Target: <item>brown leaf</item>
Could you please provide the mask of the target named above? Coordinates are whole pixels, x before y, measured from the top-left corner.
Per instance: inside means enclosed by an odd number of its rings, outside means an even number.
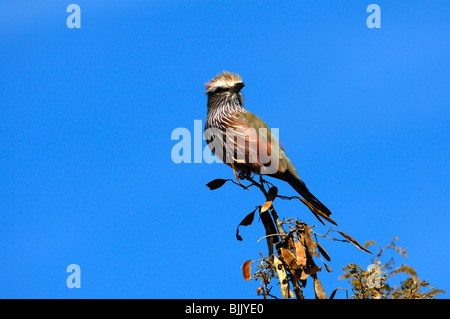
[[[297,264],[298,264],[302,271],[300,275],[300,280],[306,280],[309,275],[305,272],[305,268],[307,263],[306,251],[303,245],[300,241],[296,241],[295,243],[295,247]],[[297,276],[300,274],[296,274]]]
[[[297,261],[296,256],[291,250],[283,248],[280,248],[281,252],[282,255],[285,262],[291,270],[295,270],[299,268],[299,265]]]
[[[302,237],[304,242],[304,244],[307,248],[309,253],[314,256],[318,257],[317,251],[316,253],[315,251],[315,247],[316,249],[317,245],[314,241],[311,235],[310,231],[310,227],[307,225],[305,225],[305,228],[304,233]]]
[[[261,211],[260,212],[262,213],[268,210],[272,205],[272,201],[268,201],[266,202],[265,202],[261,208]]]
[[[304,271],[303,270],[299,279],[300,280],[304,281],[305,280],[308,278],[309,274]]]
[[[348,235],[340,231],[334,230],[332,230],[339,233],[345,238],[355,245],[355,246],[364,251],[368,253],[372,254],[371,252],[362,246],[354,239]]]
[[[314,282],[314,288],[317,300],[318,299],[327,299],[326,293],[325,292],[319,279],[316,275],[312,275]]]
[[[281,261],[275,256],[273,261],[274,263],[275,269],[277,273],[278,277],[280,281],[280,287],[283,299],[284,298],[285,299],[289,297],[289,283],[285,269]]]
[[[248,260],[244,263],[243,268],[243,275],[245,280],[248,281],[251,279],[251,260]]]
[[[347,295],[347,290],[339,287],[335,289],[334,289],[332,293],[330,295],[329,299],[334,299],[335,293],[336,295],[337,290],[344,290],[346,293]]]
[[[306,255],[305,250],[303,245],[300,241],[296,241],[295,243],[295,247],[297,263],[301,266],[306,266]]]
[[[295,296],[292,290],[289,290],[289,296],[290,298],[294,298]]]
[[[323,248],[320,244],[316,243],[317,246],[321,255],[328,261],[332,261],[331,260],[328,254]]]
[[[313,275],[320,271],[321,271],[321,267],[318,266],[314,264],[308,269],[308,273],[309,275]]]
[[[207,186],[212,190],[217,189],[223,186],[225,182],[229,181],[225,179],[216,179],[205,185]]]
[[[293,238],[291,237],[288,242],[290,247],[295,251],[295,246]]]
[[[330,295],[329,299],[334,299],[334,297],[336,293],[339,288],[335,288],[337,289],[334,289]]]

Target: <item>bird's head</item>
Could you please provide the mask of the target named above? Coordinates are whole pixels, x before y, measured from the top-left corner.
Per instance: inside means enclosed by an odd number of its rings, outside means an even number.
[[[206,88],[206,94],[209,96],[219,94],[221,95],[240,94],[240,90],[246,85],[242,81],[241,76],[235,73],[232,73],[225,71],[217,75],[207,83],[205,84]]]
[[[232,111],[242,110],[244,106],[244,102],[242,93],[240,93],[241,89],[246,85],[242,82],[242,78],[238,74],[225,71],[218,74],[206,84],[206,93],[208,97],[208,110],[225,108]]]

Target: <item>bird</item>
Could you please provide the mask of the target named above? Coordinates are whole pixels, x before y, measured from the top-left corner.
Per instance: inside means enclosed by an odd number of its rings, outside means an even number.
[[[205,93],[207,97],[207,113],[204,131],[205,139],[212,153],[229,166],[233,168],[235,176],[240,184],[237,173],[243,172],[269,176],[286,182],[307,201],[306,205],[310,208],[317,217],[316,213],[334,223],[329,217],[332,212],[311,193],[304,182],[300,177],[295,166],[286,154],[285,150],[265,122],[257,116],[244,108],[244,100],[241,91],[245,85],[240,74],[223,71],[206,83]]]

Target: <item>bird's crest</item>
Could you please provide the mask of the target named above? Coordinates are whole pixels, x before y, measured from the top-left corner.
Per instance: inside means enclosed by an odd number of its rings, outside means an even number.
[[[235,73],[231,73],[227,71],[223,71],[223,72],[217,75],[207,83],[205,84],[206,88],[206,94],[212,93],[213,92],[218,88],[230,88],[232,87],[237,83],[243,82],[241,76]]]

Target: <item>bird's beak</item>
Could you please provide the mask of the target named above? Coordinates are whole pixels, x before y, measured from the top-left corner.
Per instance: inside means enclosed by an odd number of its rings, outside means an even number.
[[[239,93],[241,89],[245,86],[245,84],[241,82],[240,82],[238,83],[237,83],[233,86],[232,91],[232,92],[237,93]]]

